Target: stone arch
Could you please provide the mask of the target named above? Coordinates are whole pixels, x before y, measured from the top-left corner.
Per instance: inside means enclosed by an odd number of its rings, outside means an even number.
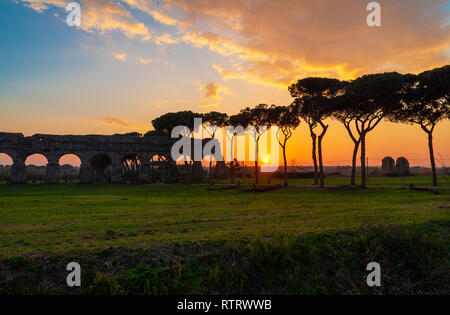
[[[49,162],[49,158],[44,153],[38,152],[33,152],[35,153],[30,153],[26,155],[25,161],[25,165],[46,166]]]
[[[151,153],[149,160],[150,170],[151,182],[156,183],[164,183],[167,181],[168,175],[168,163],[169,159],[168,158],[165,154],[159,153],[153,153],[152,155]]]
[[[24,162],[26,167],[25,172],[25,181],[30,181],[35,183],[38,182],[45,182],[47,175],[47,165],[49,164],[49,160],[47,156],[40,152],[33,153],[27,154]]]
[[[10,182],[11,178],[11,167],[13,166],[14,162],[13,157],[7,153],[0,152],[0,183],[5,182]]]
[[[41,157],[39,161],[28,159],[27,164],[36,164],[42,168],[46,167],[45,176],[45,182],[58,182],[60,174],[60,164],[66,164],[60,161],[61,156],[67,154],[77,154],[81,161],[80,170],[80,182],[92,182],[97,172],[97,179],[106,180],[110,178],[112,182],[123,182],[122,153],[137,153],[141,162],[139,174],[139,181],[145,182],[149,181],[148,171],[150,167],[150,158],[157,154],[161,154],[168,160],[152,158],[152,166],[163,169],[165,161],[169,171],[166,179],[160,177],[159,181],[177,183],[177,169],[175,161],[171,158],[171,151],[173,139],[155,136],[143,138],[115,136],[90,135],[84,136],[67,136],[39,134],[27,137],[19,133],[0,133],[0,152],[8,154],[13,160],[13,164],[11,168],[11,183],[24,183],[26,170],[25,162],[30,155],[41,154],[46,158]],[[91,159],[100,154],[108,155],[110,161],[101,171],[92,169]]]
[[[122,153],[121,156],[120,161],[122,169],[122,179],[126,182],[138,182],[140,179],[141,166],[142,162],[141,163],[141,158],[138,154],[134,153]]]
[[[10,154],[7,152],[0,151],[0,166],[12,166],[14,162],[14,157]]]
[[[58,159],[59,171],[59,179],[67,183],[71,181],[79,180],[80,176],[80,169],[82,162],[81,157],[76,154],[72,153],[65,153],[60,155]]]
[[[69,164],[76,167],[80,167],[82,163],[82,157],[76,153],[68,152],[69,153],[64,153],[60,154],[58,158],[58,162],[61,166],[67,164]]]
[[[92,179],[95,181],[107,182],[111,181],[111,177],[113,160],[111,156],[105,153],[98,153],[90,155],[89,161],[92,171],[92,175],[93,175]]]

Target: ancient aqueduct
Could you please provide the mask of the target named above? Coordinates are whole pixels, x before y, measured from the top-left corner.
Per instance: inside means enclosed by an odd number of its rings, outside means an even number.
[[[106,155],[111,159],[110,171],[110,182],[123,182],[122,161],[124,157],[131,154],[137,156],[141,164],[139,170],[139,178],[141,182],[151,182],[153,166],[164,167],[165,171],[164,183],[176,182],[176,164],[171,157],[171,147],[174,139],[163,137],[154,137],[112,136],[89,135],[83,136],[71,135],[67,136],[49,135],[35,135],[27,137],[20,133],[0,133],[0,152],[9,155],[13,161],[11,168],[11,183],[24,183],[26,178],[26,167],[25,162],[28,156],[35,154],[40,154],[47,158],[48,163],[46,168],[45,183],[55,183],[59,182],[60,168],[59,161],[62,156],[69,154],[77,155],[81,161],[80,172],[80,182],[87,183],[96,180],[96,170],[92,167],[91,159],[98,155]]]
[[[140,183],[152,183],[155,167],[162,175],[160,181],[166,183],[174,183],[178,181],[177,165],[171,155],[172,144],[178,140],[165,137],[155,136],[143,137],[116,135],[111,136],[97,135],[69,135],[63,136],[38,134],[28,137],[20,133],[0,133],[0,152],[8,155],[13,161],[10,172],[10,183],[26,183],[26,167],[25,163],[28,157],[35,154],[40,154],[47,159],[45,178],[45,183],[58,183],[60,179],[60,158],[66,155],[76,155],[81,161],[79,173],[79,180],[83,183],[88,183],[96,181],[108,181],[119,183],[126,181],[124,177],[123,161],[128,156],[136,157],[140,164],[137,175]],[[392,158],[388,157],[383,159],[382,170],[384,175],[394,174],[405,176],[410,173],[408,160],[402,157],[395,162]],[[227,167],[223,161],[217,161],[213,175],[217,178],[225,178],[227,173]],[[93,158],[101,155],[106,156],[110,162],[108,169],[95,167],[92,162]],[[201,162],[194,162],[193,173],[193,178],[202,178],[204,174]],[[208,142],[217,140],[203,139],[203,148]],[[191,154],[195,156],[195,147],[192,141]],[[217,141],[216,146],[220,150],[220,145]]]

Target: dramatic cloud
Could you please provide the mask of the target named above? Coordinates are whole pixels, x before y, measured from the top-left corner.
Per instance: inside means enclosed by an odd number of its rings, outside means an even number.
[[[161,44],[175,44],[184,42],[196,47],[207,47],[212,51],[227,58],[229,62],[213,66],[224,79],[240,78],[259,83],[285,87],[295,79],[308,76],[326,76],[348,79],[367,73],[381,71],[418,72],[449,63],[450,37],[449,12],[443,9],[446,0],[409,0],[381,1],[382,27],[370,27],[366,24],[368,0],[330,0],[326,1],[308,0],[235,0],[231,1],[217,0],[167,0],[163,1],[137,0],[108,1],[104,0],[82,0],[82,29],[102,33],[115,30],[121,31],[131,38],[135,37]],[[135,20],[128,8],[146,13],[165,27],[161,34],[154,34],[142,23]],[[38,11],[44,10],[50,5],[65,7],[66,0],[22,0],[22,2]]]
[[[124,8],[120,3],[106,0],[79,0],[82,9],[81,20],[81,24],[80,28],[88,32],[98,32],[102,34],[111,31],[121,31],[127,36],[131,38],[138,36],[143,40],[147,40],[151,39],[151,35],[146,26],[142,23],[135,20],[129,11]],[[53,5],[65,9],[67,4],[72,1],[64,0],[22,0],[23,3],[39,12],[47,9],[49,5]]]
[[[118,60],[123,61],[121,62],[126,62],[127,59],[127,55],[124,53],[116,53],[112,56]]]
[[[406,72],[416,72],[449,63],[448,50],[450,43],[450,33],[447,21],[449,14],[442,10],[445,0],[424,1],[420,0],[381,1],[382,13],[382,26],[378,28],[369,28],[366,23],[368,1],[358,0],[345,1],[337,0],[322,1],[312,0],[286,0],[282,1],[262,0],[239,0],[231,1],[209,0],[166,0],[166,7],[172,9],[179,8],[184,14],[177,23],[184,32],[183,40],[200,47],[207,46],[213,51],[228,57],[231,62],[231,66],[218,65],[214,67],[226,78],[243,78],[262,83],[285,86],[298,77],[313,76],[329,76],[347,79],[379,69]]]
[[[123,2],[133,8],[144,12],[153,17],[157,21],[163,24],[168,25],[176,25],[177,23],[176,19],[173,18],[161,11],[161,7],[157,6],[153,0],[123,0]]]
[[[203,96],[203,100],[205,101],[202,105],[202,107],[215,107],[219,106],[221,99],[222,101],[221,94],[227,94],[231,93],[229,91],[226,87],[220,86],[215,83],[209,83],[199,87],[199,91],[203,91],[204,92]]]
[[[102,33],[108,31],[118,30],[123,32],[129,37],[141,36],[145,40],[150,39],[150,35],[146,26],[142,23],[135,21],[130,12],[125,9],[122,5],[104,0],[99,0],[95,1],[83,1],[82,28],[89,31],[93,29]]]
[[[52,5],[60,7],[65,7],[67,2],[68,1],[62,0],[22,0],[23,3],[27,6],[37,11],[37,12],[41,12],[47,9],[48,9],[48,5]]]
[[[158,36],[154,38],[154,42],[157,44],[174,44],[178,42],[178,40],[174,39],[168,34],[165,34]]]

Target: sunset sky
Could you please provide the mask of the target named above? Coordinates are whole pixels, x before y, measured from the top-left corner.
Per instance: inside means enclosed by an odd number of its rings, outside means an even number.
[[[37,133],[58,134],[109,134],[136,131],[143,133],[151,129],[151,120],[166,112],[184,110],[203,112],[214,110],[234,114],[244,107],[263,104],[289,105],[292,101],[286,87],[295,80],[310,76],[322,76],[351,79],[363,74],[390,71],[417,73],[450,63],[450,0],[380,0],[382,12],[382,27],[369,27],[366,23],[368,0],[164,0],[125,0],[121,1],[81,0],[82,24],[78,29],[65,24],[67,0],[0,0],[0,132],[22,132],[25,136]],[[384,156],[407,157],[413,165],[428,165],[427,137],[420,127],[382,123],[368,138],[368,158],[376,165]],[[351,160],[352,144],[343,126],[330,120],[330,128],[324,143],[325,165],[349,165]],[[310,137],[303,123],[290,144],[288,161],[295,160],[295,164],[310,165]],[[444,158],[450,166],[450,125],[448,121],[440,124],[435,131],[435,149],[437,159]],[[0,165],[6,161],[5,157],[0,155]]]

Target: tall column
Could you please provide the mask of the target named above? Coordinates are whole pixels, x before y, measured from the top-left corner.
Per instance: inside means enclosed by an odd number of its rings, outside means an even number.
[[[91,165],[88,159],[82,158],[81,161],[79,177],[80,182],[83,183],[89,183],[93,182],[93,170]]]
[[[45,183],[58,183],[59,181],[60,172],[59,157],[57,156],[50,156],[52,157],[48,157],[48,163],[46,167]]]
[[[112,157],[111,174],[111,182],[115,183],[119,183],[123,182],[123,173],[121,159],[116,157],[114,157],[113,159]]]
[[[25,183],[25,171],[26,173],[25,159],[20,158],[16,158],[13,160],[13,164],[11,168],[11,183],[19,184],[20,183]]]

